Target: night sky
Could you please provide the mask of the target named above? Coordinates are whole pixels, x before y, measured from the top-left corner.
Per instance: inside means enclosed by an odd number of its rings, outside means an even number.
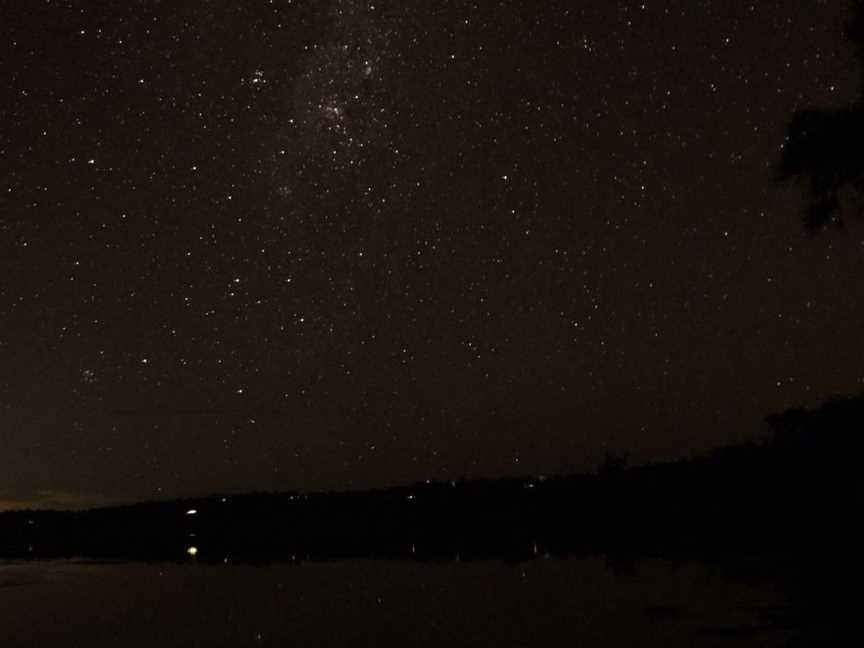
[[[608,453],[629,455],[633,463],[685,456],[764,435],[765,414],[863,390],[864,222],[811,234],[802,225],[802,191],[776,180],[786,126],[797,109],[842,107],[858,99],[860,75],[852,45],[844,39],[848,5],[819,0],[616,2],[270,0],[216,1],[1,0],[0,25],[0,506],[64,506],[257,490],[364,488],[427,480],[591,471]]]

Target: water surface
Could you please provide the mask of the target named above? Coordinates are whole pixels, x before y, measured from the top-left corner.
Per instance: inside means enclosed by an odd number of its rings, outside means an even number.
[[[653,560],[613,568],[605,557],[600,556],[507,562],[493,561],[429,563],[377,560],[283,564],[270,566],[179,564],[56,562],[6,563],[0,566],[0,646],[126,646],[130,648],[158,646],[536,646],[568,644],[579,646],[787,646],[790,634],[773,623],[788,605],[783,594],[768,581],[742,582],[720,568],[695,562]]]

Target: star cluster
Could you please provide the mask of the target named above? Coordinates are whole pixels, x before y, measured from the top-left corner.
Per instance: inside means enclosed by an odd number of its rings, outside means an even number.
[[[759,434],[759,419],[771,411],[861,389],[860,301],[848,287],[864,269],[860,227],[807,239],[797,223],[801,195],[774,181],[784,124],[798,108],[849,103],[859,90],[853,52],[841,39],[847,14],[841,3],[769,2],[731,6],[715,2],[601,3],[291,1],[126,3],[44,0],[3,4],[0,208],[0,413],[0,495],[4,500],[129,499],[260,489],[363,487],[426,479],[590,470],[608,452],[629,452],[635,461],[682,455]]]

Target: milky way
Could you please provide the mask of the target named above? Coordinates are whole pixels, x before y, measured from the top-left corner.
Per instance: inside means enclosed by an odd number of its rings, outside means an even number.
[[[860,226],[809,238],[800,226],[801,194],[775,181],[784,125],[800,107],[839,107],[857,97],[857,71],[851,47],[842,38],[846,12],[841,3],[767,2],[738,7],[713,2],[615,3],[254,1],[95,4],[68,2],[2,3],[4,95],[0,133],[0,355],[0,500],[103,501],[262,489],[364,487],[427,479],[567,472],[593,468],[608,452],[629,453],[634,461],[684,455],[760,434],[764,414],[861,389],[860,300],[847,287],[863,270]]]

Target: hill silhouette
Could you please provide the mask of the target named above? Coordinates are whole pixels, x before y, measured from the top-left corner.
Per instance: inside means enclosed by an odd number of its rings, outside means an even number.
[[[864,501],[864,475],[860,466],[864,441],[864,396],[835,399],[813,410],[793,409],[766,418],[774,434],[763,442],[727,446],[700,457],[632,467],[610,460],[594,474],[552,477],[523,477],[489,481],[429,482],[385,490],[319,493],[260,493],[130,505],[81,511],[22,511],[0,514],[0,560],[28,561],[73,558],[106,561],[167,561],[215,564],[295,562],[365,558],[436,561],[499,559],[524,560],[548,556],[605,554],[616,567],[647,558],[693,559],[723,566],[739,578],[772,580],[787,593],[794,605],[775,622],[804,628],[805,641],[827,641],[851,628],[856,598],[848,593],[864,573],[859,556],[862,534],[856,517]]]
[[[864,481],[859,466],[864,438],[864,397],[836,399],[814,410],[793,409],[767,418],[775,434],[764,442],[727,446],[700,457],[626,468],[621,462],[609,462],[594,474],[551,477],[517,477],[492,481],[428,482],[398,488],[360,492],[300,493],[260,493],[130,505],[81,511],[19,511],[0,515],[0,558],[56,558],[77,556],[129,560],[186,560],[193,545],[197,561],[263,561],[304,558],[315,559],[368,556],[440,559],[529,556],[538,553],[713,551],[801,550],[854,537],[853,513],[864,500]]]

